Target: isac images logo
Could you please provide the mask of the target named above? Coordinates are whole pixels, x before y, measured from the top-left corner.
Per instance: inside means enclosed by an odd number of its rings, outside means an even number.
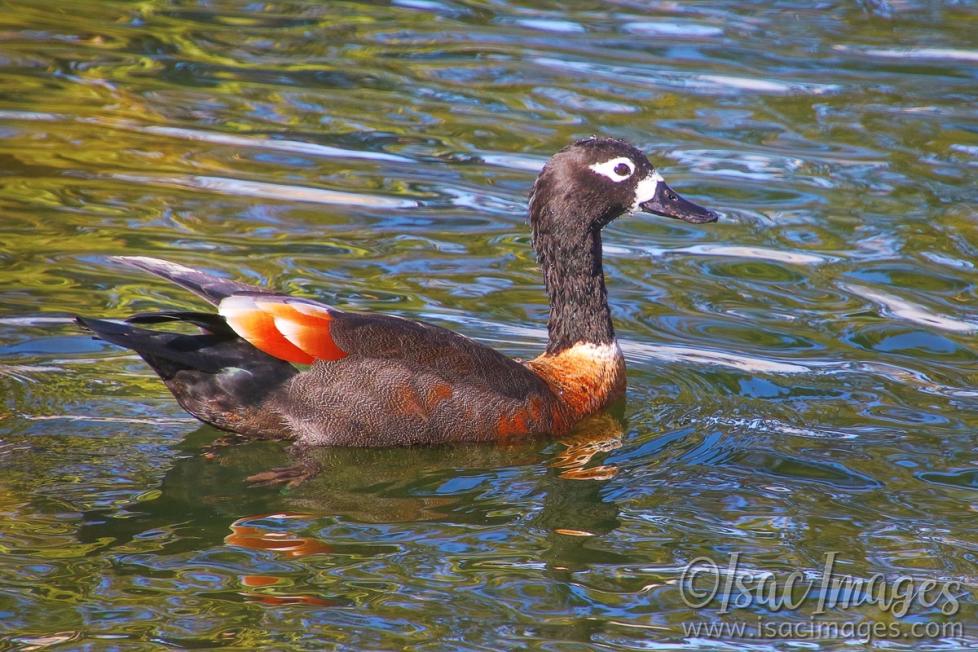
[[[879,573],[866,578],[837,573],[838,552],[828,552],[820,571],[794,571],[782,574],[742,567],[740,553],[733,553],[723,565],[708,557],[695,558],[685,568],[679,582],[682,600],[687,606],[698,609],[715,607],[721,615],[740,609],[762,609],[768,613],[785,615],[806,608],[804,616],[796,614],[789,620],[775,620],[758,617],[755,621],[700,623],[691,623],[687,635],[711,638],[857,638],[864,641],[879,638],[942,638],[963,636],[963,624],[947,620],[959,612],[962,593],[960,581],[909,576],[889,576]],[[864,608],[856,620],[831,621],[821,617],[831,611],[843,611],[862,607],[876,607],[885,619],[880,621],[866,620]],[[919,619],[899,621],[915,613],[915,609],[940,620],[923,622]]]

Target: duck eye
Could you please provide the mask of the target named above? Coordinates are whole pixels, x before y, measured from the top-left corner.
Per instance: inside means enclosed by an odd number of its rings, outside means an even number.
[[[631,177],[635,170],[635,164],[629,157],[617,157],[602,162],[593,164],[589,166],[592,171],[605,177],[616,183],[621,182]]]

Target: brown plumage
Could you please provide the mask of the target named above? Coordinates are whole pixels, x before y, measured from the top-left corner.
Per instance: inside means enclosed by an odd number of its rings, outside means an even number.
[[[601,228],[626,211],[641,209],[694,222],[715,221],[716,215],[676,196],[640,151],[621,141],[589,138],[561,150],[545,165],[532,190],[529,216],[551,306],[548,351],[524,364],[447,329],[391,316],[348,312],[308,299],[286,296],[159,259],[123,256],[113,260],[154,273],[194,292],[216,306],[217,313],[166,312],[133,317],[125,324],[82,318],[77,321],[105,340],[134,349],[156,370],[184,409],[206,422],[246,436],[290,438],[307,445],[385,446],[443,442],[505,440],[537,433],[559,434],[623,396],[626,384],[624,360],[614,338],[601,261]],[[203,329],[200,335],[186,335],[138,327],[164,321],[187,321]],[[292,364],[312,365],[302,372]]]

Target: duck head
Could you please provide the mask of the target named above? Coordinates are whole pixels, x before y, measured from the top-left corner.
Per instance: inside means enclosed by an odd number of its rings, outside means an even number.
[[[588,138],[574,143],[557,152],[546,164],[535,182],[530,198],[530,217],[535,234],[545,232],[582,233],[600,229],[623,214],[642,211],[694,223],[715,222],[718,218],[717,214],[683,198],[668,186],[642,151],[621,140],[605,138]]]
[[[530,195],[529,208],[534,248],[543,273],[550,304],[548,355],[557,355],[580,344],[610,349],[621,355],[616,346],[602,268],[601,229],[624,213],[644,211],[694,223],[712,222],[718,220],[717,214],[682,198],[668,186],[643,153],[624,141],[604,138],[589,138],[572,144],[553,155],[538,176]]]

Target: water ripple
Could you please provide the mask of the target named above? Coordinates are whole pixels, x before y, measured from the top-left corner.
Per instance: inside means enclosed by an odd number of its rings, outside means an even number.
[[[864,286],[848,283],[841,283],[840,287],[856,295],[879,304],[883,309],[884,313],[900,319],[944,330],[963,333],[978,330],[978,323],[957,319],[936,313],[925,307],[884,291],[869,288]]]
[[[374,208],[413,208],[419,206],[419,201],[413,200],[354,193],[317,188],[209,176],[141,175],[122,173],[116,173],[108,175],[117,180],[141,184],[180,188],[191,190],[201,190],[234,196],[252,197],[285,201],[295,201],[322,204],[360,206]]]

